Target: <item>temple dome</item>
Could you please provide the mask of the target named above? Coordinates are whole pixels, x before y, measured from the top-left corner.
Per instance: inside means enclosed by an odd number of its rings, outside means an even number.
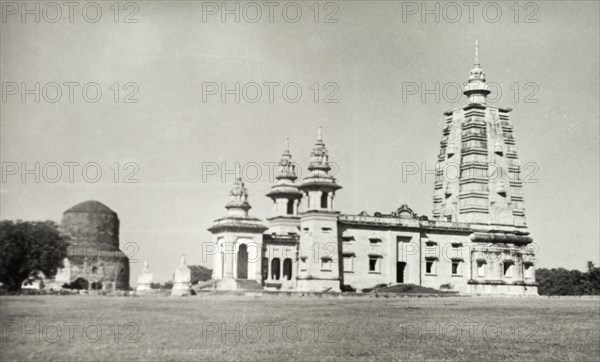
[[[89,201],[82,202],[68,209],[64,213],[78,213],[99,214],[117,214],[108,207],[102,203],[94,200],[87,200]]]
[[[117,213],[105,205],[97,201],[85,201],[70,208],[63,213],[63,218],[60,227],[62,234],[68,237],[71,244],[95,244],[100,247],[109,249],[118,250],[119,246],[119,219]]]

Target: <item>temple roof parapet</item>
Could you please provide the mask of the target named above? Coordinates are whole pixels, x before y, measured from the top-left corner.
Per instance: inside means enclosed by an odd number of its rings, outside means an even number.
[[[358,215],[340,214],[338,217],[339,222],[343,224],[354,225],[369,227],[394,228],[403,228],[444,231],[444,230],[461,232],[471,234],[471,240],[477,242],[489,242],[498,243],[502,242],[511,243],[529,243],[532,241],[526,228],[517,227],[510,225],[495,225],[457,222],[430,220],[423,218],[404,219],[397,216],[379,214],[381,215],[371,216],[364,213]]]

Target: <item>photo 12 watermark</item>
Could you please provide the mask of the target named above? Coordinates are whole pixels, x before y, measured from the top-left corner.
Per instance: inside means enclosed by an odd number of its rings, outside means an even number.
[[[94,321],[84,322],[59,321],[51,322],[18,322],[10,320],[3,320],[1,323],[1,339],[3,343],[11,342],[30,343],[80,343],[84,342],[92,344],[95,343],[113,343],[117,344],[126,343],[139,343],[141,338],[139,331],[139,324],[130,321],[128,322],[99,323]]]
[[[270,183],[276,182],[278,173],[281,166],[279,162],[270,161],[260,162],[223,162],[205,161],[201,163],[202,177],[202,183],[212,182],[231,183],[239,178],[248,183],[256,183],[260,181],[266,181]],[[328,162],[331,169],[328,173],[328,177],[334,177],[339,171],[339,165],[335,162]],[[295,162],[292,162],[297,178],[300,180],[305,172],[301,166]]]
[[[317,322],[310,324],[306,323],[288,322],[201,322],[201,339],[202,343],[217,343],[221,344],[254,343],[260,342],[265,343],[289,343],[291,344],[300,342],[321,343],[339,343],[339,327],[336,323],[330,322]]]
[[[428,82],[406,81],[402,83],[402,103],[412,102],[425,103],[457,103],[464,99],[463,92],[474,84],[468,83],[448,82],[444,83],[438,82]],[[505,100],[509,100],[515,103],[531,103],[536,104],[540,102],[538,95],[540,90],[540,86],[537,82],[529,81],[523,82],[513,82],[507,86],[503,86],[496,82],[489,82],[485,83],[491,94],[485,99],[489,103],[499,103],[505,96]]]
[[[459,23],[464,24],[484,22],[487,23],[497,23],[508,22],[528,24],[538,24],[540,21],[539,17],[540,9],[538,2],[530,1],[420,1],[402,1],[402,23]]]
[[[538,343],[537,334],[539,329],[539,325],[535,323],[486,323],[455,321],[451,322],[440,322],[422,321],[424,322],[406,323],[401,323],[398,330],[400,331],[399,342],[429,342],[433,341],[437,342],[464,343],[504,343],[508,342],[519,343]]]
[[[94,260],[96,259],[106,261],[113,261],[117,262],[121,260],[123,256],[127,257],[130,264],[134,264],[139,262],[139,259],[135,258],[140,249],[139,243],[133,242],[127,242],[120,245],[118,250],[107,250],[95,243],[85,243],[69,244],[67,251],[68,252],[67,257],[83,257],[90,260]]]
[[[243,83],[237,82],[213,82],[202,82],[202,103],[248,103],[252,104],[257,103],[297,103],[303,101],[317,103],[332,103],[336,104],[341,101],[337,98],[340,87],[336,82],[326,82],[322,83],[318,82],[303,85],[298,82],[278,82],[274,81],[262,82],[247,82]]]
[[[105,164],[93,161],[87,162],[66,161],[60,162],[23,162],[5,161],[1,163],[1,175],[2,183],[18,182],[23,183],[48,183],[52,184],[65,183],[97,183],[101,181],[116,183],[139,183],[137,176],[140,168],[136,162],[116,162],[109,164]]]
[[[535,184],[541,182],[537,177],[540,169],[539,164],[535,162],[530,162],[520,163],[515,161],[509,166],[504,166],[499,162],[492,161],[488,162],[473,162],[468,165],[473,166],[478,166],[465,169],[460,163],[451,161],[443,162],[437,162],[432,165],[425,162],[420,162],[406,161],[401,164],[402,183],[414,182],[414,180],[421,183],[429,183],[435,181],[442,181],[450,183],[458,182],[462,179],[474,179],[491,183],[495,183],[507,177],[508,181],[513,182],[519,182],[525,184]]]
[[[237,24],[244,23],[248,24],[263,23],[282,23],[295,24],[305,22],[311,22],[317,24],[336,24],[340,22],[340,7],[337,2],[329,1],[283,1],[202,1],[202,23],[226,23]]]
[[[525,321],[512,323],[508,322],[484,322],[462,321],[421,321],[423,322],[402,323],[398,326],[399,335],[398,342],[403,343],[428,343],[435,342],[468,345],[482,343],[492,344],[496,343],[503,344],[507,343],[544,345],[549,344],[563,344],[568,341],[576,343],[597,345],[597,326],[586,326],[565,330],[559,328],[554,324],[549,325],[536,322]]]
[[[12,81],[10,82],[2,82],[2,103],[79,103],[112,103],[135,104],[140,103],[139,97],[139,85],[135,82],[128,81],[124,82],[116,82],[101,84],[93,81],[85,82],[70,81],[62,82],[16,82]]]
[[[63,23],[86,23],[93,24],[101,22],[111,22],[117,24],[135,24],[139,23],[140,2],[126,1],[12,1],[2,1],[0,7],[2,23],[42,24]]]
[[[402,247],[398,249],[398,260],[407,260],[414,257],[429,258],[450,263],[459,260],[463,263],[476,264],[478,260],[489,264],[500,263],[506,260],[504,253],[507,249],[491,244],[486,245],[464,244],[460,242],[450,242],[442,244],[431,240],[420,242],[402,242]],[[298,247],[285,247],[277,249],[267,248],[262,252],[263,244],[252,242],[245,242],[247,254],[243,256],[243,260],[252,263],[259,263],[264,258],[271,260],[277,258],[282,260],[290,258],[294,264],[297,260],[296,255],[302,255],[316,263],[320,262],[324,259],[337,263],[343,253],[338,242],[313,242],[308,245],[298,245]],[[227,264],[230,260],[235,266],[240,259],[239,246],[234,243],[212,242],[202,242],[202,263],[210,263],[215,256],[219,256],[220,263]],[[526,244],[513,247],[512,251],[520,256],[519,263],[539,263],[536,255],[539,251],[539,245],[533,241]],[[357,242],[352,240],[344,241],[345,247]],[[472,260],[473,252],[479,252],[481,256]],[[371,243],[370,238],[358,242]],[[310,233],[309,231],[304,230],[301,232]]]

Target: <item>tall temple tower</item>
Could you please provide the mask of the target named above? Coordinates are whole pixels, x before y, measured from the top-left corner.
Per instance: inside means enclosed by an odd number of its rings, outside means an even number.
[[[467,253],[460,252],[460,259],[451,259],[453,268],[457,270],[462,262],[466,262],[467,292],[477,294],[482,293],[537,294],[537,285],[535,281],[534,252],[529,246],[533,242],[526,227],[520,167],[509,114],[512,110],[508,108],[490,106],[486,101],[490,92],[484,72],[479,62],[478,46],[476,42],[475,62],[463,92],[469,101],[467,105],[444,113],[446,117],[436,171],[436,180],[434,186],[434,197],[433,218],[443,222],[444,227],[454,228],[459,236],[461,228],[470,230],[468,239],[460,242],[450,241],[452,247],[462,245],[468,248]],[[429,239],[442,237],[430,234]]]
[[[340,291],[340,272],[339,259],[340,241],[338,235],[338,217],[339,211],[335,211],[334,206],[335,192],[341,187],[330,173],[331,169],[328,158],[328,152],[323,141],[321,127],[319,127],[318,138],[312,151],[309,167],[310,174],[302,180],[299,189],[304,195],[303,199],[300,225],[301,229],[299,246],[300,252],[299,258],[298,285],[298,290],[317,291]]]
[[[444,113],[446,120],[436,170],[436,179],[434,187],[434,198],[433,217],[438,220],[484,224],[507,225],[522,228],[526,228],[520,167],[513,135],[513,127],[509,118],[510,108],[494,107],[487,104],[487,97],[490,91],[486,81],[485,74],[479,63],[478,44],[476,43],[475,63],[470,73],[468,82],[463,92],[468,98],[468,105]]]
[[[250,216],[248,212],[251,208],[248,199],[248,192],[241,178],[237,178],[230,193],[230,200],[226,205],[227,213],[225,217],[216,220],[208,230],[213,234],[214,249],[213,260],[213,270],[212,279],[218,281],[216,289],[238,289],[239,280],[249,279],[261,282],[262,233],[268,228],[262,224],[260,219]]]
[[[266,195],[273,201],[273,216],[267,219],[269,222],[269,234],[284,235],[299,234],[300,219],[298,212],[300,201],[303,193],[298,190],[298,186],[295,181],[297,180],[296,167],[289,150],[289,139],[286,138],[285,149],[279,164],[279,174],[276,176],[277,182]]]

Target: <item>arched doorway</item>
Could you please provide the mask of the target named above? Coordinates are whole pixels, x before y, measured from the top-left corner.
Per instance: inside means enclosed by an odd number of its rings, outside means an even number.
[[[283,264],[283,274],[285,279],[290,280],[292,279],[292,260],[289,258],[285,258]]]
[[[280,259],[278,258],[273,258],[271,262],[271,279],[274,280],[279,280],[280,278]]]
[[[237,255],[237,279],[248,279],[248,256],[247,245],[245,244],[241,244],[240,243],[239,248]]]

